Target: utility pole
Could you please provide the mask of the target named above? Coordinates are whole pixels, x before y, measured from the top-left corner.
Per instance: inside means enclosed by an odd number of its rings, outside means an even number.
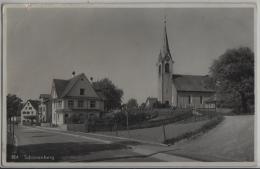
[[[125,110],[126,114],[126,127],[128,134],[129,138],[130,137],[129,128],[129,123],[128,112],[129,111]]]
[[[13,121],[12,122],[13,126],[12,135],[13,141],[13,145],[15,143],[14,136],[14,130],[15,124],[14,117],[16,116],[13,116]]]
[[[116,135],[117,137],[118,135],[118,128],[117,119],[115,122]]]
[[[162,126],[163,130],[164,142],[166,141],[166,137],[165,126],[165,121],[163,119],[163,125]]]

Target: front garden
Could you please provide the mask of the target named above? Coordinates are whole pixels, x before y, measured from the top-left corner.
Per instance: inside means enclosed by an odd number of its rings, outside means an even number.
[[[132,123],[129,119],[129,125],[127,130],[127,126],[122,123],[115,127],[119,127],[117,128],[113,127],[108,130],[96,130],[96,132],[103,134],[124,137],[141,140],[169,144],[173,144],[181,140],[186,139],[192,138],[192,137],[205,132],[213,128],[225,118],[221,115],[213,111],[198,111],[200,115],[193,115],[192,110],[184,109],[174,109],[176,110],[168,109],[167,111],[165,108],[161,114],[160,109],[154,110],[155,112],[157,111],[157,115],[152,118],[143,120],[145,121],[136,123]],[[121,122],[127,122],[122,120]]]

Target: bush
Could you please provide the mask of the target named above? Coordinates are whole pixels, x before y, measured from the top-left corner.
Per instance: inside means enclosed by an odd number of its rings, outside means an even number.
[[[160,126],[164,124],[164,125],[172,123],[186,119],[190,117],[192,117],[192,113],[190,109],[181,110],[179,109],[171,112],[172,115],[166,119],[162,119],[150,121],[145,121],[142,123],[138,123],[134,125],[130,126],[129,125],[129,129],[135,129],[148,128]]]
[[[162,103],[158,101],[157,101],[153,104],[153,108],[170,108],[170,104],[168,102],[166,103]]]

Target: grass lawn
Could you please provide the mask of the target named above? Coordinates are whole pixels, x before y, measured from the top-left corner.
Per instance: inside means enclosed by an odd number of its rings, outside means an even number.
[[[127,131],[126,130],[122,131],[118,131],[118,136],[131,138],[143,140],[145,141],[156,142],[162,143],[164,141],[163,128],[162,126],[158,126],[158,127],[147,128],[131,130]],[[177,136],[189,131],[195,130],[199,128],[209,120],[202,120],[204,121],[199,121],[187,123],[174,123],[166,125],[165,124],[165,129],[166,139],[169,139]],[[97,132],[99,133],[109,135],[116,135],[116,132]]]
[[[223,122],[222,122],[217,126],[203,135],[192,140],[185,141],[177,144],[178,145],[174,145],[180,149],[171,154],[179,155],[205,161],[253,161],[254,159],[254,115],[248,115],[246,116],[226,116]]]

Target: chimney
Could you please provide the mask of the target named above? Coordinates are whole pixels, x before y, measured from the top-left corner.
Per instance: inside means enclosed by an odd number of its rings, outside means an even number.
[[[72,73],[72,77],[74,77],[76,73],[75,72],[74,70]]]

